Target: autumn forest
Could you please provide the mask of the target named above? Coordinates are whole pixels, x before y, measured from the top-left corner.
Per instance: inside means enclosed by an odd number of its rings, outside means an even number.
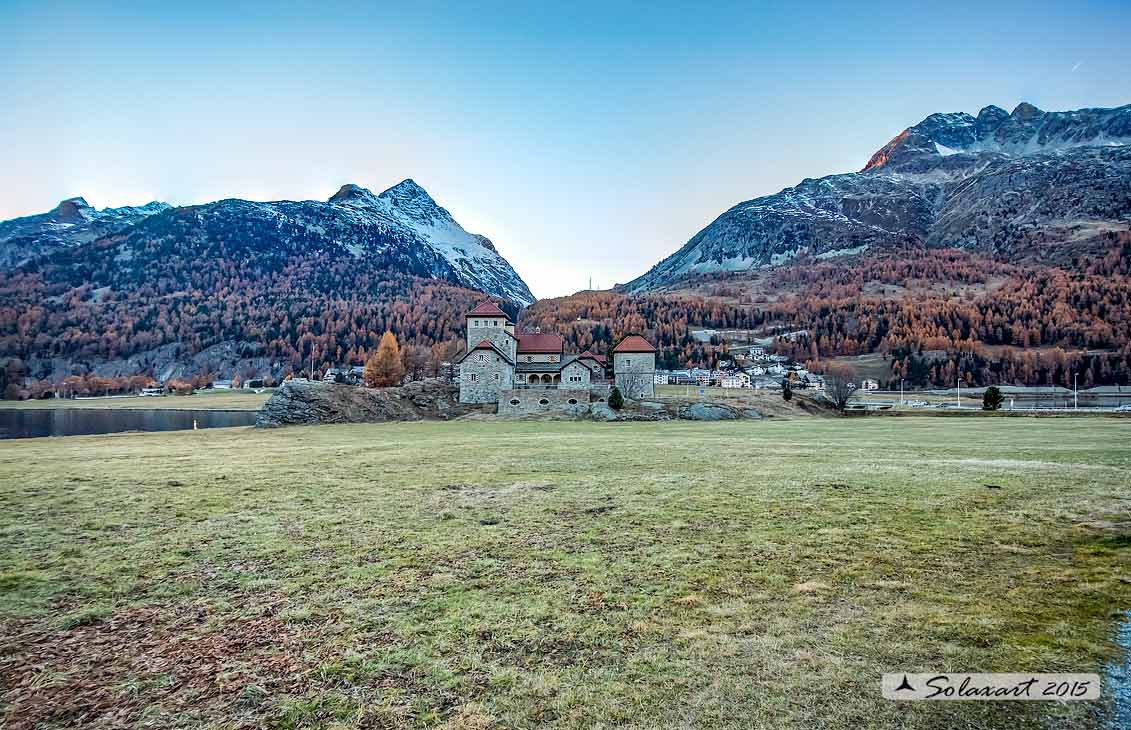
[[[700,277],[678,291],[631,296],[614,291],[582,292],[568,297],[539,301],[522,312],[502,303],[526,327],[561,332],[572,348],[603,352],[626,332],[644,333],[660,347],[660,367],[713,366],[733,343],[718,335],[705,342],[691,334],[696,329],[730,330],[773,339],[775,349],[817,369],[831,358],[881,352],[890,366],[890,383],[903,378],[915,385],[991,384],[1066,385],[1075,373],[1082,386],[1131,382],[1130,236],[1119,234],[1105,255],[1074,261],[1062,267],[1008,263],[952,249],[893,252],[869,258],[802,261],[768,272]],[[151,374],[147,355],[171,347],[190,355],[228,342],[239,355],[243,372],[198,373],[226,377],[273,377],[364,362],[375,350],[385,330],[393,332],[408,357],[424,364],[456,356],[461,345],[463,316],[484,295],[443,281],[393,273],[379,261],[317,253],[284,256],[244,251],[189,258],[158,251],[127,266],[110,259],[97,244],[71,250],[0,275],[0,358],[7,361],[2,383],[7,397],[33,397],[54,387],[64,378],[100,377],[115,384]]]

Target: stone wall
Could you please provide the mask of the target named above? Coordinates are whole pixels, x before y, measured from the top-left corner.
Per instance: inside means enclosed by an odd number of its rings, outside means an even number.
[[[490,350],[478,350],[469,354],[460,365],[459,390],[460,388],[460,403],[492,403],[497,401],[501,390],[514,388],[514,368],[495,352]]]
[[[500,391],[498,406],[498,414],[504,416],[519,416],[552,413],[571,415],[581,415],[588,412],[591,392],[587,389],[512,389]]]

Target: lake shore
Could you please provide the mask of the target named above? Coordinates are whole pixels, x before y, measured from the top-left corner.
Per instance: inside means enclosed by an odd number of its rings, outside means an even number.
[[[141,396],[118,396],[66,399],[27,400],[21,401],[0,401],[0,409],[59,409],[76,408],[99,409],[180,410],[241,410],[258,411],[271,395],[274,389],[267,389],[259,392],[242,390],[208,390],[189,395]]]

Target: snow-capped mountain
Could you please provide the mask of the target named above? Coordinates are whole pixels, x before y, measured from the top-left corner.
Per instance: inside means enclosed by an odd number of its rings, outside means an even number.
[[[285,257],[291,254],[325,253],[332,256],[363,257],[397,272],[446,280],[526,306],[535,300],[527,285],[486,237],[468,233],[414,181],[406,180],[378,195],[356,185],[345,185],[326,202],[304,201],[255,202],[233,199],[176,208],[156,203],[138,209],[109,209],[95,213],[81,198],[63,202],[53,212],[0,224],[0,264],[12,266],[65,248],[87,244],[100,246],[118,262],[123,278],[144,279],[146,262],[154,256],[207,256],[240,257],[240,253]]]
[[[958,246],[1015,258],[1071,255],[1103,243],[1113,232],[1131,230],[1131,106],[1048,113],[1022,102],[1011,112],[988,105],[975,117],[965,113],[934,114],[902,132],[875,153],[862,171],[807,180],[773,195],[742,202],[726,211],[678,250],[640,277],[620,287],[628,292],[664,288],[691,274],[768,268],[804,255],[824,259],[902,245]]]
[[[388,225],[388,232],[378,240],[350,244],[351,250],[357,253],[366,248],[372,252],[383,253],[407,243],[429,249],[436,258],[421,256],[432,277],[448,279],[501,297],[524,306],[533,303],[534,297],[525,283],[485,236],[468,233],[413,180],[408,179],[376,196],[366,189],[351,184],[344,186],[327,201],[336,211],[364,226],[374,219]]]
[[[61,248],[86,243],[118,231],[151,215],[161,212],[171,207],[164,203],[152,202],[142,206],[94,209],[82,196],[61,201],[56,208],[46,213],[0,222],[0,268],[12,267],[38,256],[49,254]]]

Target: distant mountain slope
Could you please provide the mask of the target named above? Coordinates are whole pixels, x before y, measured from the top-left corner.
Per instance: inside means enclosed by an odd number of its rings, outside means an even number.
[[[1131,106],[1046,113],[1024,102],[1010,113],[991,105],[974,117],[966,113],[934,114],[900,134],[874,154],[862,171],[801,181],[797,186],[734,206],[642,276],[620,287],[629,292],[662,289],[691,274],[757,269],[780,264],[804,255],[825,258],[908,244],[964,248],[1016,259],[1032,257],[1062,260],[1077,253],[1100,251],[1118,231],[1131,230]]]
[[[38,259],[89,244],[96,244],[116,262],[116,271],[103,272],[111,286],[116,282],[143,280],[148,260],[154,256],[199,257],[245,255],[280,258],[321,252],[371,260],[395,273],[441,279],[528,306],[535,299],[526,284],[486,237],[468,233],[413,180],[406,180],[378,195],[355,185],[345,185],[326,202],[307,201],[256,202],[234,199],[176,209],[158,202],[139,208],[108,209],[97,213],[80,198],[64,202],[51,213],[0,223],[0,266],[37,266]]]
[[[81,196],[63,201],[50,212],[0,222],[0,268],[10,268],[38,256],[46,255],[65,247],[86,243],[121,230],[149,216],[167,210],[170,206],[164,203],[154,202],[138,207],[107,208],[99,211],[92,207]]]
[[[4,223],[0,247],[22,264],[0,267],[0,364],[14,361],[24,377],[56,383],[71,375],[180,377],[282,375],[363,362],[387,329],[415,349],[457,342],[462,335],[463,314],[490,293],[512,316],[535,299],[527,286],[487,238],[468,233],[416,183],[407,180],[377,195],[355,185],[346,185],[327,201],[254,202],[234,199],[177,208],[155,203],[142,209],[95,211],[80,200],[67,201],[50,213]]]

